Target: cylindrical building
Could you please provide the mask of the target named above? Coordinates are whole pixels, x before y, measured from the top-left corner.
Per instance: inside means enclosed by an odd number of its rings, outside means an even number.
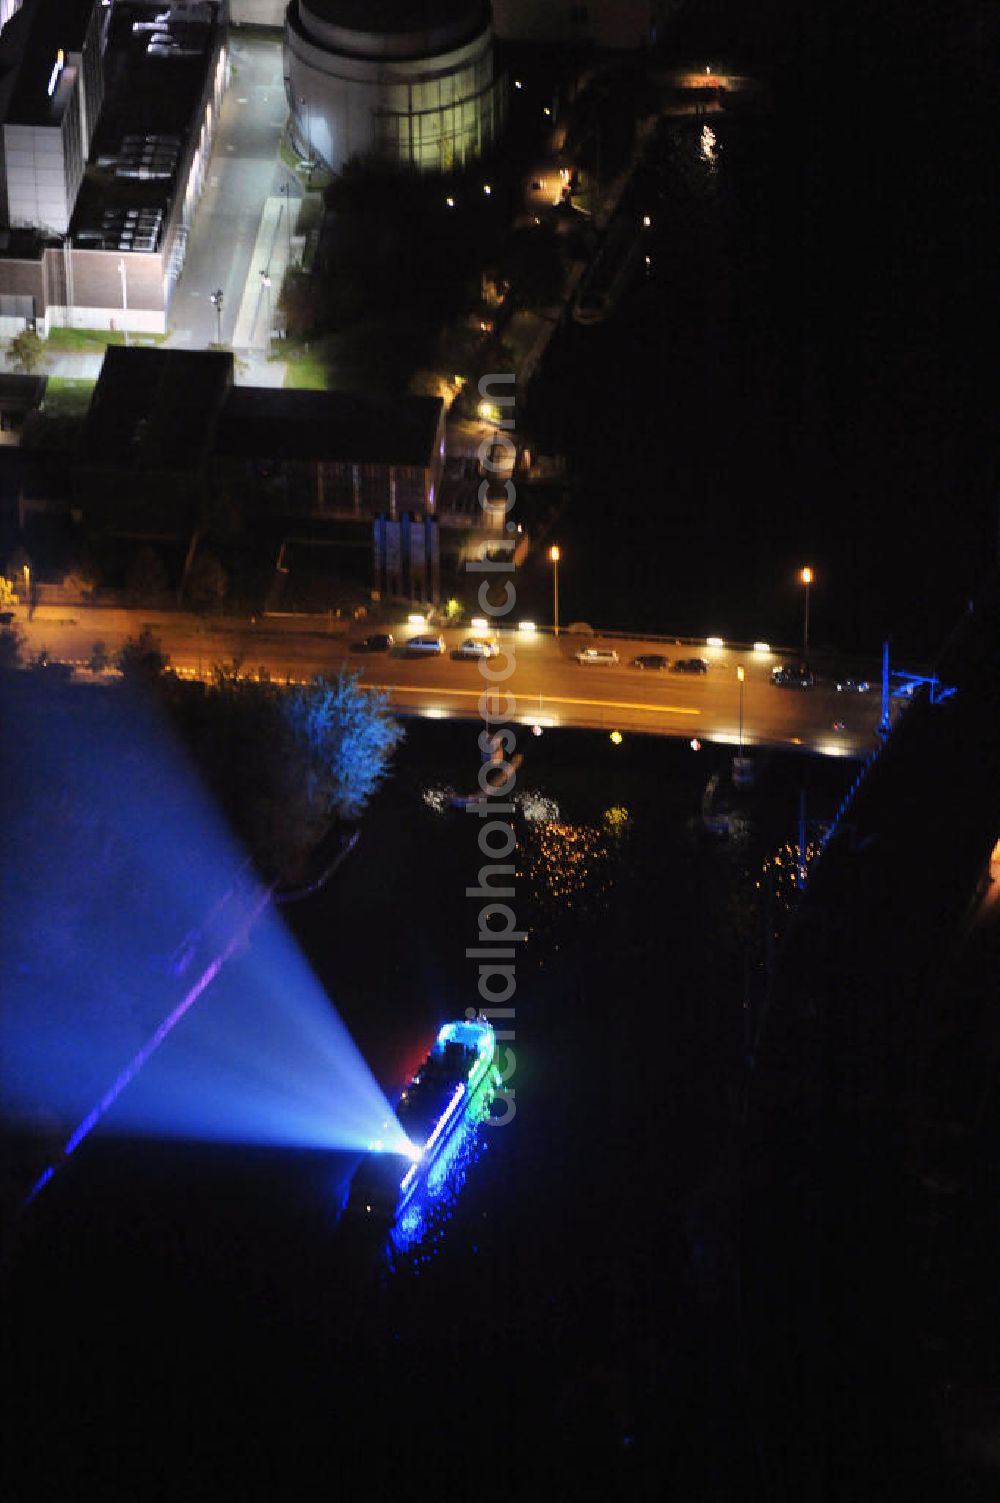
[[[452,169],[480,157],[499,136],[505,112],[504,80],[495,77],[489,0],[290,0],[286,14],[284,59],[286,87],[295,139],[303,155],[338,172],[352,156],[371,157],[427,171]]]

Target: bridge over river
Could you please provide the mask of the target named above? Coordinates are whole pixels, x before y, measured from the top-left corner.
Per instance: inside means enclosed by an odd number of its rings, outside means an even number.
[[[838,693],[832,671],[809,690],[777,687],[771,677],[774,666],[796,658],[761,644],[739,648],[704,639],[652,640],[615,634],[591,637],[514,629],[497,634],[504,655],[491,664],[494,670],[511,664],[511,674],[499,687],[512,697],[511,719],[529,725],[617,730],[739,745],[741,709],[744,745],[798,748],[831,756],[866,757],[877,744],[880,673],[870,664],[872,687],[868,693]],[[422,628],[404,622],[392,627],[398,645],[388,653],[364,654],[352,650],[352,641],[365,632],[328,617],[203,618],[189,613],[73,607],[39,607],[31,621],[20,616],[28,658],[45,649],[51,661],[69,662],[84,676],[96,640],[102,641],[111,654],[148,623],[176,670],[187,677],[208,676],[214,664],[239,659],[248,673],[264,670],[275,680],[303,680],[347,666],[359,672],[363,684],[384,689],[398,712],[434,718],[480,718],[480,696],[489,685],[478,662],[453,655],[470,628],[445,628],[446,654],[436,657],[409,657],[402,643]],[[702,656],[710,665],[703,675],[635,668],[633,659],[643,653],[661,653],[671,661]],[[580,665],[575,656],[584,646],[614,647],[620,661],[609,665]],[[742,691],[737,668],[744,667]]]

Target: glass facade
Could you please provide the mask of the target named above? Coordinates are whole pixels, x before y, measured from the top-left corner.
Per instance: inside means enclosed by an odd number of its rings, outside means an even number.
[[[391,91],[408,96],[404,104],[387,103],[374,111],[376,155],[423,170],[450,170],[482,155],[502,132],[505,95],[503,80],[492,80],[488,61],[486,66]],[[486,73],[485,83],[479,76]]]
[[[506,80],[495,76],[492,35],[486,10],[471,4],[472,30],[454,45],[421,55],[402,56],[382,35],[357,33],[356,46],[335,46],[303,5],[292,2],[288,11],[285,42],[286,89],[293,117],[296,143],[305,156],[318,158],[336,173],[353,157],[374,157],[423,171],[445,171],[461,167],[488,152],[502,132],[506,109]]]

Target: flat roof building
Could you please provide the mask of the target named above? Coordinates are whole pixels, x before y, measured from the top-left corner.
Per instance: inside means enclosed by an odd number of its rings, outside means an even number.
[[[0,30],[0,138],[2,142],[2,198],[0,214],[10,227],[30,227],[59,235],[68,230],[103,98],[103,44],[107,12],[98,0],[29,0]]]
[[[203,499],[230,492],[241,511],[305,517],[371,517],[383,511],[393,519],[407,512],[435,514],[445,454],[445,407],[440,398],[415,395],[384,402],[350,393],[235,386],[233,355],[227,351],[191,351],[152,347],[108,347],[77,450],[78,493],[91,521],[112,526],[175,524]]]
[[[213,0],[116,0],[113,10],[97,0],[28,0],[0,33],[0,184],[0,336],[31,324],[45,334],[54,324],[163,333],[171,297],[185,259],[188,231],[204,181],[226,80],[227,62],[222,11]]]

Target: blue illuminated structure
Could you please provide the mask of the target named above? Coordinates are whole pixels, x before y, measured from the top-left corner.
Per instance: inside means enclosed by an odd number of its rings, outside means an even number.
[[[430,1052],[402,1093],[396,1106],[396,1119],[411,1143],[406,1153],[385,1151],[380,1141],[371,1142],[369,1151],[352,1180],[346,1203],[347,1212],[371,1219],[381,1227],[394,1225],[420,1189],[438,1182],[438,1168],[447,1162],[452,1141],[461,1136],[461,1129],[482,1115],[497,1080],[494,1031],[488,1020],[452,1021],[442,1026]]]

